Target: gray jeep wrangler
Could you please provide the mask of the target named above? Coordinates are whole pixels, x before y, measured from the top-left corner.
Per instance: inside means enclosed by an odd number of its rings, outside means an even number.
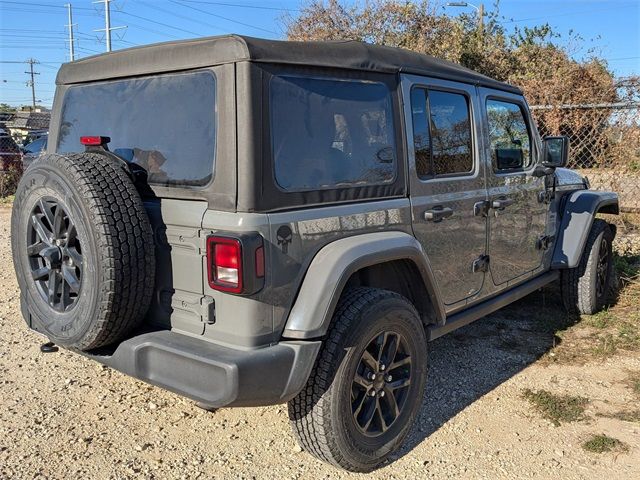
[[[565,168],[569,142],[563,137],[540,139],[521,90],[453,64],[404,50],[353,42],[307,43],[272,41],[231,35],[133,48],[64,64],[59,71],[47,152],[29,167],[19,185],[12,216],[13,259],[21,291],[21,311],[29,327],[58,344],[132,376],[190,398],[209,407],[270,405],[288,401],[290,422],[302,448],[323,460],[352,471],[372,471],[401,445],[421,406],[426,382],[428,341],[470,323],[558,279],[569,311],[591,314],[604,307],[611,278],[613,227],[595,216],[599,213],[619,213],[616,194],[589,190],[588,180]]]

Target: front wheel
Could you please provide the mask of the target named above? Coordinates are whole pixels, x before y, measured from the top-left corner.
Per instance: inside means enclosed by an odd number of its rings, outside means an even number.
[[[420,409],[426,379],[427,359],[426,338],[424,328],[415,308],[407,299],[393,292],[370,288],[357,288],[347,292],[339,302],[331,327],[306,386],[289,404],[289,415],[294,432],[301,446],[318,458],[341,468],[356,472],[368,472],[383,463],[391,453],[401,446]]]
[[[590,315],[594,314],[603,309],[606,305],[611,293],[613,272],[613,259],[612,244],[614,237],[612,230],[604,220],[595,219],[585,245],[580,263],[577,267],[562,271],[562,295],[566,309],[571,313]]]

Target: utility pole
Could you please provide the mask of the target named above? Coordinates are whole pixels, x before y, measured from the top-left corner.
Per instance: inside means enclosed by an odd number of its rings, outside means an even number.
[[[485,4],[481,3],[478,8],[478,27],[481,40],[484,36],[484,23],[483,19],[484,15],[484,5]]]
[[[68,24],[67,26],[69,30],[69,36],[68,40],[69,44],[69,49],[70,61],[75,61],[74,46],[74,35],[73,28],[75,25],[72,20],[72,6],[70,3],[65,5],[68,10]]]
[[[106,51],[110,53],[112,49],[111,42],[111,31],[121,29],[128,28],[125,26],[111,27],[110,12],[110,2],[113,0],[96,0],[91,3],[103,3],[105,10],[105,29],[97,29],[93,31],[105,31],[106,47]]]
[[[24,62],[30,64],[30,72],[24,72],[30,75],[31,80],[27,82],[27,86],[30,86],[32,91],[32,104],[34,111],[36,106],[35,87],[35,78],[34,76],[39,74],[39,72],[34,72],[34,64],[38,64],[38,61],[32,58]]]

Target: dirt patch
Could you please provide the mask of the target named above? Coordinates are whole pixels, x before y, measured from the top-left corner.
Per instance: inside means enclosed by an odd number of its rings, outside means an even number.
[[[640,374],[640,352],[620,349],[610,356],[581,358],[580,363],[544,361],[556,349],[567,347],[568,340],[557,335],[581,327],[579,320],[566,318],[559,306],[555,287],[550,287],[471,325],[430,343],[428,380],[424,403],[411,434],[391,463],[366,478],[381,479],[458,478],[635,479],[640,471],[640,431],[635,423],[599,415],[637,409],[638,397],[631,380]],[[0,478],[89,478],[93,479],[158,478],[256,478],[260,479],[307,478],[363,478],[322,464],[297,448],[288,426],[286,406],[219,410],[212,413],[196,408],[191,401],[132,379],[62,348],[58,353],[42,354],[38,348],[44,339],[26,328],[19,312],[19,294],[11,263],[9,236],[10,209],[0,209],[0,297]],[[589,398],[584,410],[586,420],[557,426],[537,412],[522,395],[524,389]],[[581,448],[591,435],[605,434],[628,445],[629,451],[595,454]]]

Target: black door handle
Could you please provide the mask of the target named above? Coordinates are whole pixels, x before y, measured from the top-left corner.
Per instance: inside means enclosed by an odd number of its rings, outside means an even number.
[[[515,202],[514,199],[505,197],[500,197],[491,201],[491,208],[498,210],[502,210],[507,207],[511,205]]]
[[[438,222],[453,215],[453,211],[450,207],[436,206],[431,209],[424,212],[424,220],[429,221]]]

